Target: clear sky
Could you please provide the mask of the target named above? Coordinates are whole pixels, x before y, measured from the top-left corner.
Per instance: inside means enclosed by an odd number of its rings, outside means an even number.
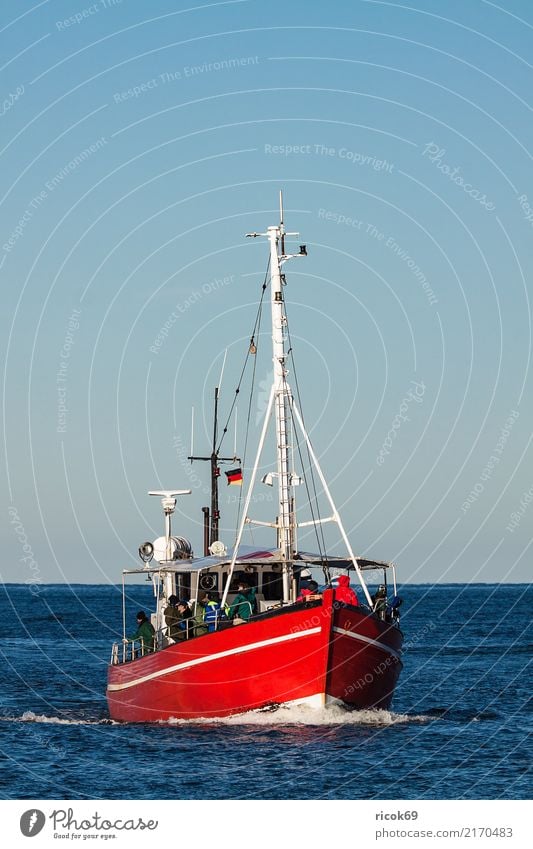
[[[137,546],[162,530],[159,503],[146,495],[149,488],[193,488],[193,496],[181,501],[174,528],[201,552],[201,507],[207,502],[208,464],[188,465],[191,407],[196,411],[195,451],[207,451],[213,389],[228,348],[221,400],[222,419],[227,414],[250,335],[267,257],[266,245],[242,237],[277,222],[278,190],[284,188],[286,224],[308,245],[309,257],[288,266],[286,296],[306,421],[356,552],[398,562],[403,581],[529,581],[533,500],[530,285],[533,261],[532,109],[533,9],[530,2],[332,0],[328,3],[233,0],[229,2],[22,0],[1,6],[0,261],[3,307],[2,580],[13,581],[117,582],[121,569],[137,564]],[[221,491],[222,539],[231,544],[236,487]],[[270,372],[268,332],[260,337],[256,381],[266,383]],[[250,445],[257,443],[262,397],[252,404]],[[265,488],[254,505],[263,519],[276,511]],[[238,444],[242,451],[247,398],[239,403]]]

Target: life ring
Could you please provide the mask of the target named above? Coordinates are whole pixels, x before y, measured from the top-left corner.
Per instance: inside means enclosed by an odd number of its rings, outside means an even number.
[[[216,575],[212,574],[205,574],[200,577],[199,581],[199,585],[202,589],[207,590],[213,590],[216,585]]]

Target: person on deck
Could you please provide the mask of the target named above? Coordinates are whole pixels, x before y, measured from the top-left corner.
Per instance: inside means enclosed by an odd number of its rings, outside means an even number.
[[[195,636],[205,635],[208,631],[208,627],[204,622],[206,604],[208,600],[208,593],[201,590],[194,606],[193,618],[190,626],[193,630]]]
[[[209,634],[210,633],[214,632],[217,628],[219,621],[223,614],[220,602],[217,593],[211,592],[204,601],[204,622],[207,626]]]
[[[375,594],[371,596],[371,598],[373,605],[373,610],[376,615],[383,620],[385,620],[387,612],[387,589],[385,585],[380,585]]]
[[[315,580],[307,581],[306,586],[301,587],[300,593],[296,600],[297,602],[308,601],[312,601],[320,599],[320,594],[318,591],[318,584]]]
[[[188,621],[192,619],[192,612],[186,600],[180,600],[177,604],[178,622],[178,626],[175,639],[180,640],[188,639],[194,635],[193,623]]]
[[[163,611],[167,628],[167,634],[170,639],[175,640],[182,638],[180,635],[181,630],[180,625],[182,616],[181,618],[177,608],[178,602],[177,596],[171,595],[168,600],[168,605]]]
[[[338,584],[336,588],[334,597],[336,601],[355,606],[359,604],[356,594],[350,586],[350,580],[348,575],[341,575],[338,579]]]
[[[153,626],[148,620],[144,611],[139,611],[136,616],[137,626],[137,631],[131,636],[126,638],[126,642],[141,641],[142,648],[138,653],[142,654],[154,651],[154,643],[155,631]]]
[[[247,582],[240,581],[237,588],[238,591],[228,611],[228,619],[248,621],[256,608],[255,593],[255,589],[249,586]]]

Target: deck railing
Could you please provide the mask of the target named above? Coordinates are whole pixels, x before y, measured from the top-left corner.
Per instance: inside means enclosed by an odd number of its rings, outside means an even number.
[[[113,644],[110,662],[112,666],[126,663],[165,648],[169,645],[192,639],[219,630],[222,624],[231,625],[232,621],[227,618],[225,611],[216,609],[214,618],[205,620],[198,620],[194,617],[181,620],[185,627],[179,630],[177,639],[170,637],[170,626],[165,626],[154,633],[154,647],[145,646],[143,638],[135,640],[125,640]],[[248,606],[251,619],[254,615],[251,602],[240,602],[239,607],[239,614],[244,606]],[[241,617],[237,616],[233,624],[246,621]]]
[[[134,640],[124,640],[120,643],[114,643],[112,647],[111,656],[111,664],[116,665],[120,663],[125,663],[154,652],[156,650],[151,646],[145,645],[144,638]]]

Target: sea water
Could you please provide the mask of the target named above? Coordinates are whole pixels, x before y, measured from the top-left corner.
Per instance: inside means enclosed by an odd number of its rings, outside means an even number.
[[[0,794],[2,798],[83,799],[522,799],[531,797],[530,765],[532,761],[531,636],[532,587],[521,585],[408,585],[403,588],[402,626],[405,636],[404,666],[391,711],[346,711],[340,708],[320,711],[297,707],[255,712],[222,720],[129,725],[110,722],[105,699],[106,673],[112,642],[122,637],[121,587],[73,585],[10,585],[0,587],[0,650],[2,666],[0,697]],[[153,601],[149,584],[128,589],[127,614],[131,632],[135,629],[135,612],[140,608],[150,611]]]

